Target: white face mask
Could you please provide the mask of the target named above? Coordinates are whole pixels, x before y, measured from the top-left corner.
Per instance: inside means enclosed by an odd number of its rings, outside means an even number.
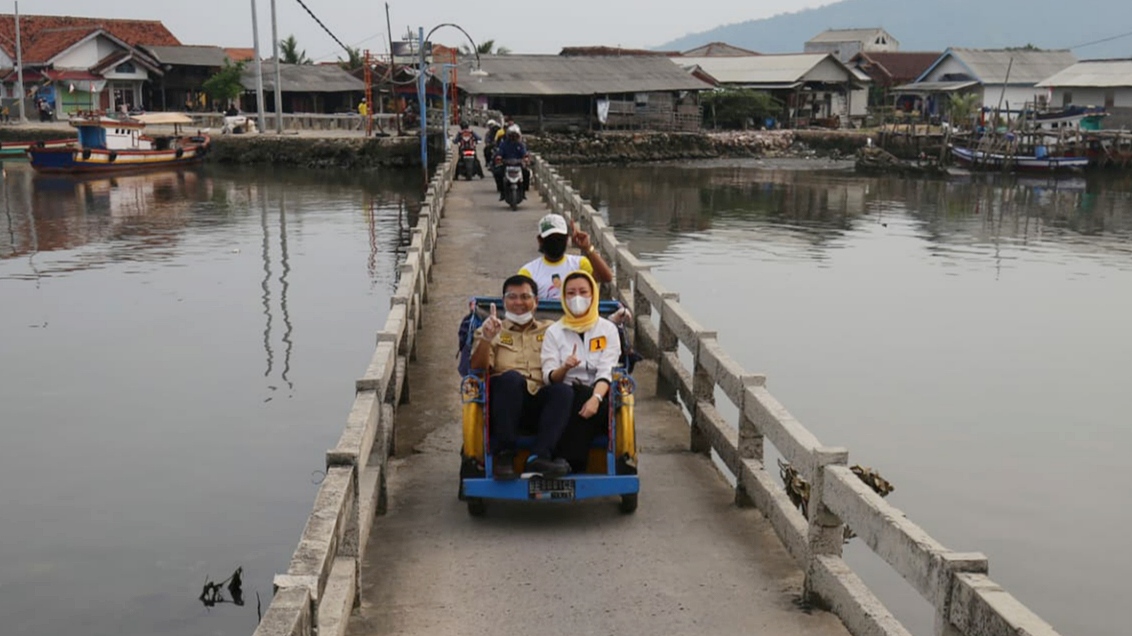
[[[509,311],[505,311],[505,317],[510,321],[519,325],[525,325],[533,319],[533,312],[528,312],[521,314],[515,314]]]
[[[580,316],[585,314],[589,308],[591,303],[591,298],[583,296],[574,296],[567,299],[567,306],[575,316]]]

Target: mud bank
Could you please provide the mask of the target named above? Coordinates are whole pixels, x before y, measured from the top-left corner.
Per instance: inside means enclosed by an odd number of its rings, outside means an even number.
[[[209,162],[247,164],[267,164],[313,168],[360,168],[401,167],[420,165],[420,149],[418,137],[380,138],[323,138],[300,136],[244,135],[214,136]]]

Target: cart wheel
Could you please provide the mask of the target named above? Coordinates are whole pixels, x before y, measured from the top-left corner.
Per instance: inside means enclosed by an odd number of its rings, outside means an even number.
[[[486,503],[484,499],[479,497],[470,497],[465,499],[469,515],[476,517],[480,517],[484,515],[486,511]]]
[[[635,512],[638,506],[638,493],[633,493],[631,494],[625,494],[621,496],[621,501],[619,505],[619,509],[622,513],[629,514]]]
[[[458,500],[462,501],[466,500],[463,481],[461,478],[458,490]]]

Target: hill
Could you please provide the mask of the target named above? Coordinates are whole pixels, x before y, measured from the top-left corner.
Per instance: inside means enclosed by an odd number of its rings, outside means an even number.
[[[687,35],[656,47],[663,50],[687,50],[712,41],[720,41],[766,53],[801,52],[806,40],[829,28],[860,28],[881,26],[901,42],[900,50],[909,51],[923,50],[942,51],[948,47],[999,48],[1032,44],[1041,48],[1065,48],[1125,34],[1109,41],[1072,49],[1078,59],[1132,57],[1132,21],[1120,20],[1106,21],[1103,16],[1127,15],[1126,0],[1094,0],[1086,11],[1058,0],[1039,0],[988,2],[984,0],[951,0],[945,3],[920,0],[844,0],[823,7],[722,26],[704,32]]]

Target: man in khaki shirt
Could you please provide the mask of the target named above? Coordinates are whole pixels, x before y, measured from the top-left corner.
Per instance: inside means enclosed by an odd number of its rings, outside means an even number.
[[[490,451],[493,456],[493,476],[498,479],[515,479],[514,458],[519,425],[522,421],[537,422],[536,438],[524,471],[539,473],[548,478],[561,477],[569,472],[569,465],[564,459],[553,457],[553,451],[569,421],[572,402],[572,388],[562,383],[544,385],[541,367],[541,352],[543,336],[552,321],[534,319],[538,292],[536,283],[527,276],[517,274],[508,278],[503,285],[504,320],[499,320],[493,304],[490,315],[476,332],[476,339],[471,358],[471,369],[487,369],[489,376]]]

